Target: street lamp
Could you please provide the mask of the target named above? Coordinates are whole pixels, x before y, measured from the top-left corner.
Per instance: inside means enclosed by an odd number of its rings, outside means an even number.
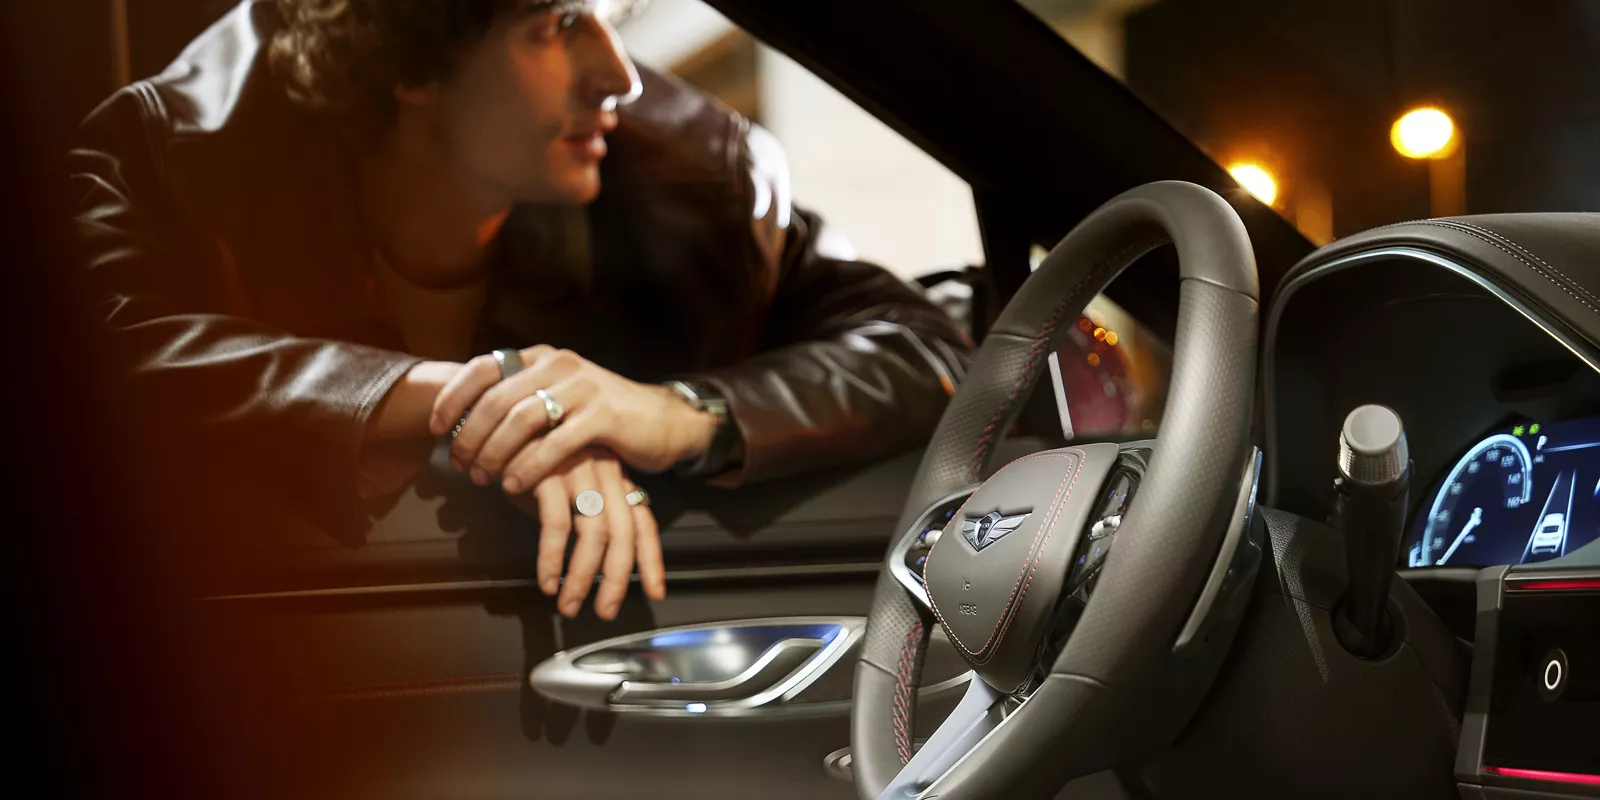
[[[1272,173],[1258,164],[1246,162],[1239,162],[1228,167],[1229,174],[1247,191],[1266,205],[1271,206],[1275,203],[1278,193],[1277,182]]]
[[[1391,128],[1391,142],[1401,155],[1414,159],[1434,159],[1443,157],[1453,152],[1457,143],[1456,130],[1453,120],[1444,112],[1436,108],[1427,107],[1411,110],[1397,119]]]
[[[1430,216],[1439,217],[1465,214],[1465,148],[1462,134],[1450,116],[1442,110],[1432,107],[1421,107],[1409,111],[1399,117],[1391,127],[1391,143],[1403,157],[1429,162]]]

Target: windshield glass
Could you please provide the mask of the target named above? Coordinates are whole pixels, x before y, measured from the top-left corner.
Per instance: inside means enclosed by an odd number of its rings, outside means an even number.
[[[1402,220],[1465,213],[1594,210],[1600,203],[1600,64],[1600,3],[1572,0],[1520,4],[1474,0],[1295,0],[1020,0],[1023,5],[1136,94],[1317,244],[1365,229]]]

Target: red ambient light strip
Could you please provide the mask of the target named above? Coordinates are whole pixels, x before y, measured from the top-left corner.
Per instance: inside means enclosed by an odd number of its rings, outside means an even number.
[[[1593,786],[1600,786],[1600,775],[1594,775],[1499,767],[1491,767],[1485,766],[1483,771],[1487,774],[1508,777]]]

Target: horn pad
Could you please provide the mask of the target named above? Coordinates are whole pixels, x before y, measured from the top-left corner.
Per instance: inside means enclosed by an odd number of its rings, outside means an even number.
[[[933,610],[952,643],[987,683],[1003,691],[1021,691],[1031,675],[1040,640],[1050,623],[1084,528],[1097,504],[1100,488],[1118,458],[1119,446],[1105,443],[1069,447],[1033,454],[1006,465],[983,484],[952,518],[927,557],[924,578]]]

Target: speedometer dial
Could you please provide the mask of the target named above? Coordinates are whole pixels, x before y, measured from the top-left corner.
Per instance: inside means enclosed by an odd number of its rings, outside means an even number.
[[[1490,531],[1502,529],[1532,497],[1533,460],[1523,442],[1511,435],[1499,434],[1483,440],[1460,459],[1441,486],[1428,513],[1425,532],[1409,558],[1411,566],[1447,565],[1462,545],[1474,543],[1480,529]]]

